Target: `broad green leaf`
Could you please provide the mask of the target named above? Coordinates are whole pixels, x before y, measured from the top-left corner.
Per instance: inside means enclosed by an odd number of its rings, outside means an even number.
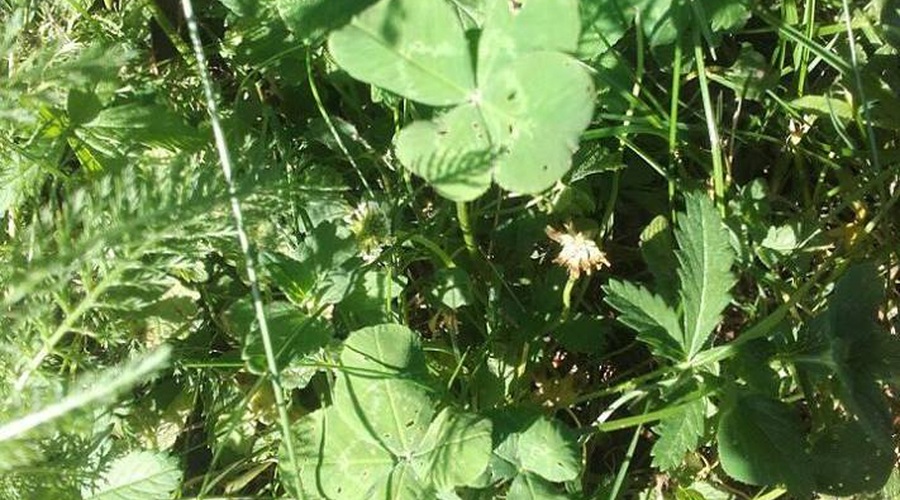
[[[70,89],[67,98],[67,110],[69,121],[71,126],[77,126],[89,122],[97,117],[103,107],[96,93],[83,91],[78,89]]]
[[[352,17],[375,2],[377,0],[268,0],[273,1],[280,15],[288,27],[296,34],[299,39],[309,43],[325,35],[329,30],[337,28],[349,22]]]
[[[730,270],[734,257],[730,246],[728,232],[711,200],[702,193],[694,192],[686,195],[686,212],[679,218],[676,236],[679,247],[677,255],[680,266],[678,271],[681,287],[684,327],[682,344],[688,360],[703,349],[714,329],[720,321],[721,313],[731,300],[730,290],[735,280]]]
[[[425,436],[419,444],[419,449],[412,458],[412,464],[417,474],[425,483],[433,485],[439,491],[449,490],[459,485],[472,485],[486,469],[491,455],[492,442],[490,421],[470,414],[465,414],[445,409],[432,422]]]
[[[770,395],[774,397],[778,394],[781,382],[778,372],[770,365],[772,357],[777,353],[774,343],[768,339],[757,339],[740,345],[737,349],[735,355],[727,362],[727,373],[729,378],[742,380],[748,389],[752,391]]]
[[[491,423],[474,415],[444,410],[432,421],[433,405],[421,380],[426,379],[423,354],[412,332],[401,325],[381,325],[352,332],[346,341],[341,356],[341,369],[337,372],[332,405],[301,418],[294,426],[297,446],[298,469],[292,469],[284,448],[280,450],[279,467],[284,477],[283,483],[293,495],[300,496],[294,485],[298,479],[306,496],[340,499],[379,498],[433,498],[437,490],[449,490],[475,481],[487,467],[491,449]]]
[[[299,306],[313,308],[323,305],[340,303],[350,292],[357,278],[361,260],[358,255],[358,249],[349,231],[330,222],[318,224],[302,243],[293,255],[274,253],[263,254],[263,260],[274,282],[285,294],[290,301]]]
[[[891,412],[882,390],[880,381],[885,375],[885,367],[892,363],[891,336],[880,327],[876,321],[878,308],[884,302],[885,292],[883,282],[873,264],[862,264],[851,267],[836,284],[825,312],[810,322],[806,335],[824,339],[825,345],[820,366],[826,366],[835,377],[824,381],[835,386],[835,391],[848,410],[856,417],[870,439],[885,446],[884,435],[891,435],[892,423]]]
[[[133,451],[113,461],[102,477],[96,488],[92,491],[83,492],[83,499],[88,500],[169,500],[181,482],[182,473],[178,465],[178,460],[166,454],[147,451]]]
[[[687,490],[680,489],[676,494],[676,500],[682,500],[681,493],[683,490],[692,496],[684,497],[689,499],[698,498],[692,495],[699,495],[699,500],[733,500],[736,498],[734,494],[724,490],[721,486],[714,485],[706,481],[694,481]]]
[[[750,393],[733,395],[721,411],[717,436],[719,457],[723,468],[727,474],[737,480],[754,485],[772,485],[785,484],[794,495],[805,497],[813,491],[813,472],[810,459],[806,454],[801,423],[798,415],[789,405],[765,396]]]
[[[767,91],[778,85],[778,73],[773,69],[764,56],[755,50],[751,44],[746,43],[741,46],[741,51],[737,59],[730,67],[724,70],[706,69],[710,79],[727,87],[734,91],[736,96],[752,100],[761,100]]]
[[[531,473],[548,481],[561,482],[576,479],[581,471],[581,459],[579,447],[572,432],[561,422],[525,411],[507,410],[494,418],[499,428],[497,439],[501,442],[494,452],[498,457],[515,466],[522,473]]]
[[[395,462],[394,458],[358,420],[347,420],[339,413],[329,409],[315,411],[294,423],[293,432],[299,470],[292,470],[283,447],[280,453],[279,469],[284,478],[282,482],[295,497],[346,499],[375,498],[378,493],[385,499],[383,482],[392,472]],[[299,495],[293,488],[295,477],[299,480],[306,495]]]
[[[577,60],[558,52],[536,52],[526,54],[486,75],[479,72],[479,82],[484,101],[481,109],[488,127],[490,140],[501,149],[494,166],[496,183],[507,190],[523,193],[537,193],[548,188],[568,171],[581,134],[588,126],[593,115],[593,100],[594,88],[590,77]]]
[[[330,47],[338,64],[354,77],[431,106],[460,105],[428,121],[417,121],[405,127],[394,140],[399,162],[431,184],[441,195],[456,201],[469,201],[486,192],[493,178],[503,188],[524,194],[544,191],[568,171],[581,134],[592,118],[594,90],[590,76],[578,62],[564,53],[576,50],[579,30],[578,7],[574,0],[510,3],[505,0],[491,0],[478,44],[476,69],[458,17],[444,0],[381,0],[330,37]],[[555,21],[550,28],[543,20],[552,15]]]
[[[356,328],[381,324],[391,320],[393,315],[390,305],[403,291],[407,281],[404,276],[391,273],[379,268],[369,268],[360,278],[351,292],[338,306],[341,315],[350,326]]]
[[[417,380],[425,377],[424,360],[420,347],[409,329],[399,325],[379,325],[358,330],[346,340],[341,356],[344,375],[337,380],[334,398],[334,408],[349,420],[358,419],[373,432],[380,445],[397,456],[410,456],[419,446],[433,415],[433,409],[427,393]]]
[[[401,0],[381,0],[359,14],[346,26],[332,33],[329,39],[329,48],[337,63],[353,77],[389,90],[408,98],[431,106],[447,106],[461,103],[469,99],[475,90],[474,68],[468,45],[458,18],[449,4],[443,1]]]
[[[483,75],[491,75],[505,65],[514,61],[520,56],[529,52],[540,51],[556,51],[574,54],[578,46],[580,27],[578,0],[551,0],[516,2],[505,0],[487,0],[488,5],[483,30],[479,41],[478,64],[479,82],[483,85],[486,80]],[[554,22],[546,22],[550,18]]]
[[[512,482],[508,491],[506,498],[508,500],[567,500],[569,497],[563,493],[559,487],[550,482],[538,475],[529,472],[525,472],[517,475]]]
[[[701,398],[687,405],[675,415],[663,419],[653,430],[659,437],[652,449],[653,465],[663,471],[671,471],[682,463],[686,453],[690,452],[696,449],[699,439],[703,436],[706,413],[706,398]]]
[[[466,305],[472,303],[473,299],[470,279],[468,274],[463,269],[457,268],[439,270],[435,276],[435,285],[432,291],[432,296],[445,306],[454,310]]]
[[[431,121],[417,121],[404,128],[395,138],[397,157],[404,166],[427,181],[441,196],[458,201],[474,200],[490,187],[492,163],[495,154],[488,138],[487,127],[478,109],[472,105],[463,105],[455,108]]]
[[[811,453],[816,477],[817,490],[834,495],[847,496],[878,490],[886,484],[894,466],[894,455],[892,451],[890,432],[884,435],[881,443],[874,442],[859,422],[845,421],[837,421],[819,429],[812,437]]]
[[[534,421],[528,428],[518,435],[518,461],[521,468],[553,482],[563,482],[577,478],[581,470],[581,456],[580,449],[571,430],[557,420],[552,420],[542,416]]]
[[[619,312],[618,320],[636,331],[638,335],[638,339],[650,346],[655,354],[669,359],[673,361],[680,361],[684,359],[686,350],[681,344],[683,335],[677,314],[661,297],[653,294],[642,287],[611,279],[604,289],[606,293],[605,301]]]
[[[553,336],[565,349],[573,352],[598,355],[607,352],[610,342],[609,338],[612,331],[612,320],[607,318],[601,318],[584,315],[586,316],[577,316],[567,321],[555,329]]]
[[[879,492],[884,499],[893,499],[900,498],[900,468],[895,468],[888,479],[887,483]]]

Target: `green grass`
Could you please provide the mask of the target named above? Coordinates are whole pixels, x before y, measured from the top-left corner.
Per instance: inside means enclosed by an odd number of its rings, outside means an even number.
[[[693,1],[643,0],[340,0],[0,1],[0,444],[0,499],[312,498],[715,499],[898,498],[896,459],[900,342],[898,338],[900,218],[900,3],[890,0]]]

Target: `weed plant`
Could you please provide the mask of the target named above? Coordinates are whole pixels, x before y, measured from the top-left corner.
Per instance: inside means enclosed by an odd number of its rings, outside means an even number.
[[[900,498],[897,451],[900,327],[900,1],[891,0],[0,0],[0,489],[2,500],[265,499],[724,499]]]

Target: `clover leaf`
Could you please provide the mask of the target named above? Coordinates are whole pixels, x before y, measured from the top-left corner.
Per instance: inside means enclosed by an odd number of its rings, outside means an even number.
[[[430,121],[417,121],[402,129],[395,139],[396,154],[404,166],[431,184],[443,196],[460,202],[476,198],[489,189],[492,179],[505,189],[523,193],[536,193],[548,188],[568,171],[580,136],[593,116],[594,86],[588,71],[569,55],[578,49],[580,25],[577,0],[553,0],[522,2],[490,0],[474,58],[462,24],[451,6],[442,0],[382,0],[355,16],[350,23],[330,35],[329,48],[337,64],[353,77],[426,105],[451,108]],[[550,27],[543,21],[552,16],[554,22]]]
[[[279,465],[289,487],[298,478],[303,491],[290,491],[293,497],[346,499],[369,498],[434,498],[436,494],[474,483],[486,468],[491,454],[491,424],[489,420],[448,408],[435,415],[429,393],[420,381],[427,376],[422,351],[410,329],[397,325],[380,325],[359,330],[349,335],[340,358],[341,370],[337,372],[332,405],[301,418],[294,426],[297,466],[294,471],[284,448],[280,453]]]

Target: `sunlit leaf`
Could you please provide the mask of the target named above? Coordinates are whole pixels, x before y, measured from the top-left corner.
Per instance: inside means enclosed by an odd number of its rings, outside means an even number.
[[[332,405],[300,419],[293,428],[299,448],[297,470],[292,469],[284,448],[280,452],[279,468],[285,476],[284,485],[293,491],[296,478],[306,494],[339,499],[375,498],[432,498],[436,490],[445,490],[471,483],[480,476],[487,466],[491,448],[491,423],[477,416],[446,409],[433,418],[434,409],[426,387],[420,381],[426,377],[422,352],[411,331],[401,325],[380,325],[359,330],[351,334],[345,343],[334,391]],[[338,478],[354,477],[354,481],[334,481]]]
[[[147,451],[133,451],[115,460],[103,475],[99,484],[95,490],[83,493],[83,499],[88,500],[167,500],[171,498],[173,493],[180,484],[182,475],[177,459],[166,454]]]
[[[717,211],[707,195],[695,192],[686,195],[686,213],[679,219],[676,234],[679,250],[676,254],[680,265],[678,272],[681,289],[680,295],[683,309],[684,338],[682,344],[689,360],[704,348],[711,334],[721,318],[721,313],[731,300],[730,290],[735,281],[730,269],[734,258],[727,231]]]
[[[653,465],[664,471],[672,470],[681,464],[686,453],[690,452],[696,449],[699,439],[703,435],[706,413],[706,400],[702,398],[686,405],[678,412],[671,416],[663,419],[653,430],[660,436],[652,448]]]
[[[329,49],[339,65],[354,77],[423,103],[435,106],[455,105],[465,101],[475,89],[475,76],[469,48],[458,19],[448,4],[442,1],[400,0],[381,0],[359,14],[347,25],[329,36]]]
[[[681,343],[683,338],[682,329],[676,312],[659,296],[653,294],[644,288],[630,283],[614,280],[610,280],[605,288],[606,294],[605,301],[619,312],[618,320],[638,332],[638,339],[647,344],[652,348],[655,354],[678,362],[684,358],[686,349]]]

